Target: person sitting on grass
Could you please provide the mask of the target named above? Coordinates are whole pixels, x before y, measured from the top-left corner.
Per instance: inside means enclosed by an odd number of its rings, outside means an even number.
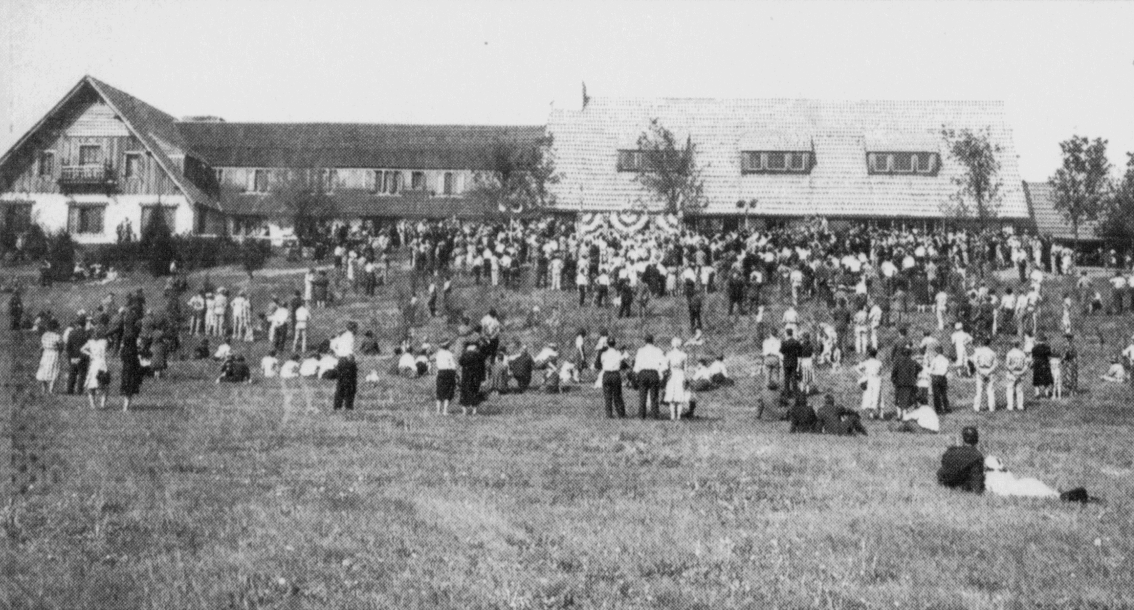
[[[510,392],[510,380],[511,376],[508,367],[506,354],[502,351],[498,351],[495,355],[492,363],[489,375],[489,384],[487,390],[488,394],[494,391],[500,394],[506,394]]]
[[[690,379],[692,389],[699,392],[712,390],[714,388],[709,371],[708,361],[702,357],[698,362]]]
[[[922,433],[929,433],[936,434],[940,432],[940,419],[938,413],[929,403],[927,396],[925,400],[919,400],[918,406],[905,412],[896,425],[892,429],[899,432]]]
[[[1127,374],[1125,368],[1122,363],[1118,358],[1113,358],[1106,374],[1100,377],[1101,381],[1112,383],[1125,383],[1127,380]]]
[[[418,376],[415,356],[412,349],[405,349],[399,357],[396,367],[397,374],[408,378],[415,378]]]
[[[521,394],[528,389],[531,383],[534,367],[534,361],[524,344],[518,345],[518,354],[511,359],[508,364],[512,376],[516,381],[517,386],[516,391]]]
[[[790,422],[789,433],[813,433],[817,431],[819,421],[816,412],[808,403],[807,396],[803,393],[796,393],[793,406],[789,410],[787,414],[787,418]]]
[[[213,355],[213,360],[223,361],[227,359],[232,353],[230,334],[227,334]]]
[[[1091,497],[1083,486],[1062,493],[1035,478],[1018,478],[1008,470],[1005,463],[995,456],[989,456],[984,459],[985,481],[985,487],[992,494],[1005,497],[1025,497],[1047,499],[1057,499],[1082,503],[1097,502],[1098,498]]]
[[[210,346],[208,337],[203,336],[198,343],[193,352],[193,358],[196,360],[206,360],[210,358],[211,354]]]
[[[214,383],[251,383],[251,376],[249,368],[243,355],[229,355],[222,364],[220,374]]]
[[[417,377],[426,376],[430,371],[430,361],[428,356],[428,352],[430,348],[428,345],[423,345],[418,351],[417,355],[414,360],[414,367]]]
[[[866,436],[867,432],[861,421],[860,415],[857,411],[836,405],[833,394],[827,393],[824,398],[824,405],[818,410],[817,415],[818,420],[817,431],[826,434],[832,435],[853,436],[857,434]]]
[[[280,379],[293,379],[299,377],[299,372],[301,367],[300,360],[301,357],[299,353],[294,353],[280,368],[279,375]]]
[[[979,441],[979,435],[976,427],[968,426],[961,431],[962,445],[949,447],[942,456],[940,468],[937,473],[937,479],[940,485],[953,489],[980,494],[985,491],[985,481],[984,456],[976,447]]]
[[[380,348],[377,340],[372,331],[369,330],[365,332],[359,347],[359,353],[368,356],[380,354]]]
[[[260,363],[262,372],[265,378],[273,378],[279,376],[279,362],[276,351],[272,350],[262,358]]]
[[[330,350],[323,352],[319,358],[317,376],[320,379],[330,380],[337,379],[337,369],[339,361]]]
[[[579,374],[579,370],[575,364],[569,359],[565,359],[559,364],[557,373],[558,381],[558,391],[561,392],[567,391],[571,386],[580,382]]]
[[[319,370],[320,355],[316,352],[312,352],[307,357],[303,359],[299,368],[299,375],[302,377],[317,377]]]
[[[726,387],[734,385],[734,380],[729,377],[725,363],[723,354],[718,354],[713,362],[709,365],[708,370],[710,379],[715,387]]]

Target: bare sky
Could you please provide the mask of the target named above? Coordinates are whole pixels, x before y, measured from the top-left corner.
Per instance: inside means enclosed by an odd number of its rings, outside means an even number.
[[[0,0],[0,151],[8,148],[84,74],[91,74],[174,115],[215,114],[234,121],[336,121],[519,124],[544,124],[552,104],[577,107],[583,80],[592,96],[770,97],[873,99],[989,99],[1006,101],[1025,180],[1045,180],[1059,164],[1058,142],[1074,134],[1109,139],[1112,163],[1123,165],[1134,147],[1134,3],[1100,2],[922,3],[812,2],[795,3],[483,2],[478,3],[261,0],[193,1],[123,0]]]

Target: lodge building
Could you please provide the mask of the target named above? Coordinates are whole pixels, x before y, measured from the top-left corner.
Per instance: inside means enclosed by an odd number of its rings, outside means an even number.
[[[999,150],[1003,188],[1000,221],[1034,230],[1036,212],[1018,172],[1015,149],[1001,103],[941,102],[583,98],[580,108],[553,110],[546,126],[486,126],[304,123],[231,123],[215,117],[176,118],[87,75],[0,159],[0,206],[3,221],[17,228],[36,221],[49,230],[67,230],[81,244],[115,242],[119,226],[128,223],[136,235],[154,213],[160,213],[176,233],[267,237],[280,243],[293,231],[286,191],[297,183],[321,196],[335,219],[356,224],[400,218],[476,217],[484,212],[470,201],[469,190],[492,168],[492,147],[503,140],[529,147],[550,134],[559,181],[552,186],[552,211],[591,220],[610,214],[652,215],[664,210],[634,178],[646,164],[636,141],[654,118],[684,143],[693,143],[704,184],[705,206],[693,216],[700,222],[727,228],[744,221],[759,224],[822,216],[834,221],[900,222],[930,228],[943,220],[962,168],[948,154],[942,129],[986,130]]]

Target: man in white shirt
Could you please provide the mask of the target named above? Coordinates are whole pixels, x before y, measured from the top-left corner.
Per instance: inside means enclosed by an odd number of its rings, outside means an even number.
[[[1006,355],[1005,362],[1005,379],[1007,410],[1024,410],[1024,400],[1023,381],[1028,368],[1028,358],[1022,349],[1018,339]]]
[[[935,304],[934,309],[937,319],[939,331],[945,329],[945,317],[948,305],[948,295],[943,289],[935,295]]]
[[[1123,313],[1124,305],[1124,294],[1127,287],[1127,281],[1120,270],[1116,270],[1114,276],[1109,282],[1112,287],[1112,314],[1119,314]]]
[[[645,343],[637,352],[634,361],[634,371],[639,391],[639,415],[641,419],[647,419],[647,401],[651,405],[653,418],[660,419],[659,393],[661,376],[666,368],[666,360],[664,352],[654,345],[654,338],[652,334],[647,334],[644,339]]]
[[[878,333],[882,322],[883,312],[879,304],[874,301],[868,315],[870,334],[870,346],[878,349],[879,345],[878,340]]]
[[[992,376],[998,364],[997,356],[990,346],[991,338],[985,338],[982,345],[974,351],[973,360],[976,370],[976,392],[974,398],[973,409],[978,412],[981,410],[982,394],[987,393],[988,408],[990,412],[995,410],[995,391]]]
[[[626,417],[625,407],[622,396],[622,385],[621,370],[623,359],[622,352],[615,347],[615,339],[611,336],[607,341],[606,348],[600,355],[601,376],[605,410],[608,418],[618,417],[622,419]]]
[[[287,307],[281,306],[277,306],[271,315],[270,320],[271,333],[273,338],[274,348],[277,352],[283,352],[286,346],[287,330],[288,323],[290,319],[290,313]]]
[[[299,377],[300,369],[300,363],[298,357],[298,353],[282,365],[280,369],[279,376],[282,379],[293,379]]]
[[[344,332],[330,340],[330,347],[333,354],[338,360],[336,371],[336,390],[333,403],[333,410],[353,410],[355,396],[357,389],[357,367],[354,357],[354,334],[357,330],[357,324],[352,321],[348,321]]]
[[[310,312],[305,303],[296,308],[295,313],[295,330],[292,350],[304,352],[307,350],[308,332],[308,324],[310,317]]]
[[[948,399],[948,388],[947,377],[950,366],[950,360],[942,353],[939,345],[933,345],[929,368],[931,389],[934,411],[939,414],[947,413],[951,410]]]
[[[956,358],[954,365],[961,376],[967,376],[968,370],[968,348],[972,341],[972,336],[964,330],[962,321],[955,324],[955,331],[951,334],[950,339],[954,349]]]
[[[769,389],[772,389],[773,384],[780,379],[781,359],[780,351],[782,343],[775,334],[771,334],[763,341],[762,348],[763,362],[767,377],[766,377]]]

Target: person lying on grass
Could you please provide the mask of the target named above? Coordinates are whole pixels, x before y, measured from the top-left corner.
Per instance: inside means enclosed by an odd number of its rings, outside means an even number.
[[[985,481],[985,487],[991,493],[998,496],[1013,497],[1026,497],[1048,499],[1057,499],[1082,503],[1097,502],[1098,498],[1091,497],[1083,487],[1079,487],[1063,492],[1058,491],[1035,478],[1019,478],[1007,469],[1006,463],[994,456],[989,456],[984,459]]]
[[[1116,383],[1125,383],[1127,379],[1127,374],[1125,368],[1119,359],[1115,358],[1111,363],[1106,374],[1102,375],[1100,379],[1105,382]]]
[[[300,361],[301,357],[299,353],[294,353],[280,368],[279,375],[280,379],[293,379],[299,377],[301,365]]]
[[[940,432],[940,419],[937,413],[927,400],[923,400],[916,408],[905,411],[900,420],[892,429],[897,432],[926,433],[936,434]]]

